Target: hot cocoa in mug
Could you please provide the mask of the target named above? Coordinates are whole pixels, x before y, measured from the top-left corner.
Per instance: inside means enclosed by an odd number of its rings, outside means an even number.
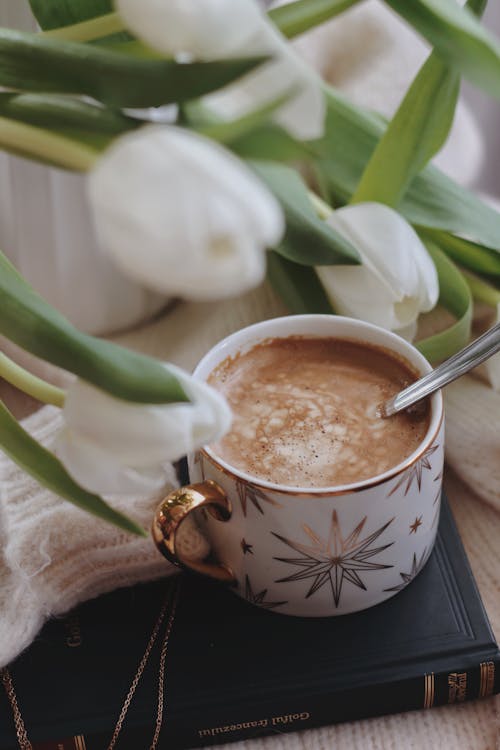
[[[171,493],[160,506],[152,529],[159,548],[170,560],[233,585],[233,590],[252,604],[284,614],[307,616],[331,616],[365,609],[392,596],[406,586],[423,568],[433,548],[439,519],[443,458],[443,410],[441,393],[435,394],[421,409],[382,420],[377,411],[379,405],[432,368],[415,347],[397,336],[370,324],[338,316],[304,315],[269,320],[246,328],[221,341],[202,360],[194,373],[224,393],[234,413],[232,429],[218,444],[207,446],[189,459],[190,476],[194,484]],[[175,547],[182,521],[195,510],[212,550],[206,561],[180,559]]]
[[[233,412],[232,430],[212,449],[228,463],[257,478],[283,485],[313,488],[350,484],[382,474],[412,454],[425,436],[429,423],[429,408],[401,413],[390,419],[380,419],[378,406],[396,394],[416,379],[416,373],[407,363],[386,349],[344,339],[292,336],[264,341],[243,354],[227,358],[211,374],[207,381],[225,396]]]

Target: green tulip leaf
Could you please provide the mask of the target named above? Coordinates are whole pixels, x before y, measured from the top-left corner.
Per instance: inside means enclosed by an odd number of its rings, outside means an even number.
[[[99,496],[88,492],[75,483],[58,459],[35,440],[19,424],[0,400],[0,447],[13,461],[45,487],[80,508],[112,524],[125,531],[142,536],[146,536],[146,532],[134,521],[111,507]]]
[[[436,54],[432,53],[417,75],[372,155],[351,202],[376,201],[394,207],[398,206],[411,181],[441,148],[446,141],[453,122],[460,84],[459,74],[449,69]]]
[[[52,29],[77,23],[102,15],[112,12],[114,9],[112,0],[29,0],[33,12],[38,22],[42,29]]]
[[[98,40],[97,43],[106,42],[121,42],[130,40],[128,32],[123,31],[124,25],[118,13],[114,12],[114,4],[112,0],[29,0],[33,12],[41,28],[52,35],[51,30],[55,30],[53,35],[76,41],[85,41]]]
[[[333,314],[334,311],[315,271],[312,267],[306,267],[293,262],[271,250],[268,254],[268,266],[267,271],[269,281],[290,312],[294,314],[305,314],[309,313],[324,314]]]
[[[82,43],[57,40],[34,34],[8,29],[0,29],[0,87],[39,93],[82,94],[115,107],[150,107],[200,97],[228,84],[263,62],[264,58],[233,59],[209,62],[177,63],[171,60],[147,59],[121,53],[99,46],[90,46]]]
[[[309,144],[295,139],[282,127],[268,120],[290,96],[285,95],[237,119],[226,121],[222,120],[211,111],[200,101],[186,102],[181,109],[181,121],[203,135],[224,144],[243,159],[252,159],[289,162],[306,158],[314,152]]]
[[[437,270],[440,288],[439,303],[456,317],[457,321],[447,329],[432,336],[417,342],[415,346],[432,362],[441,361],[451,356],[466,345],[470,341],[473,303],[470,289],[464,277],[452,261],[435,245],[431,242],[425,242],[426,246],[435,264]]]
[[[228,147],[243,159],[282,162],[293,162],[309,158],[313,152],[306,142],[296,140],[282,127],[269,121],[257,127],[248,133],[232,138],[228,141]]]
[[[360,1],[358,0],[298,0],[269,10],[269,17],[286,37],[293,37],[306,31],[340,14]]]
[[[294,262],[306,266],[343,264],[351,265],[360,263],[358,253],[348,240],[318,217],[311,202],[308,190],[297,171],[287,166],[271,162],[254,160],[248,162],[257,174],[270,189],[281,204],[286,218],[286,232],[283,242],[275,249],[277,253]]]
[[[68,26],[68,34],[62,33],[60,38],[67,38],[76,41],[84,41],[97,39],[99,44],[101,41],[125,41],[131,38],[128,33],[121,30],[125,27],[120,17],[115,13],[113,0],[29,0],[33,12],[41,28],[50,34],[52,29],[58,32],[65,32]],[[91,33],[84,34],[86,25],[91,29]]]
[[[411,181],[438,152],[447,140],[453,123],[460,86],[460,77],[458,72],[448,66],[437,53],[433,52],[420,69],[379,142],[364,172],[351,202],[376,201],[395,207],[399,204]],[[475,8],[478,0],[469,0],[468,7]]]
[[[474,274],[469,271],[463,270],[463,274],[466,282],[471,292],[473,299],[495,308],[500,307],[500,290],[482,278]]]
[[[7,118],[40,128],[61,131],[94,133],[109,135],[118,135],[141,125],[139,121],[115,111],[65,95],[26,93],[21,94],[0,92],[0,117]]]
[[[189,400],[174,375],[160,362],[117,345],[82,333],[72,326],[64,317],[41,298],[26,282],[2,253],[0,253],[0,333],[27,351],[72,373],[116,397],[129,401],[141,403],[158,403],[181,402]]]
[[[348,203],[354,194],[367,164],[384,132],[384,126],[381,119],[353,105],[331,87],[326,87],[327,114],[324,138],[314,143],[315,151],[320,154],[315,162],[331,201],[334,197],[341,203]],[[423,170],[411,183],[398,208],[399,212],[412,224],[470,237],[473,241],[496,250],[500,250],[500,214],[467,190],[430,165]]]
[[[463,8],[454,0],[384,0],[387,4],[397,12],[428,40],[442,59],[449,65],[476,85],[495,97],[500,97],[500,42],[490,34],[474,15],[469,8]],[[480,11],[484,5],[484,0],[474,0],[471,7]]]
[[[464,239],[442,231],[420,229],[420,233],[423,239],[433,241],[452,259],[461,265],[476,272],[493,276],[500,276],[500,254],[495,250]]]

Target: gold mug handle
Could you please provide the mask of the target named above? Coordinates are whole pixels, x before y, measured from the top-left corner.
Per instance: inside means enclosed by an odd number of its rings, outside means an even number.
[[[205,508],[211,516],[220,521],[227,522],[232,516],[232,507],[230,501],[223,489],[214,480],[207,480],[203,482],[182,487],[171,492],[162,501],[156,509],[152,527],[152,534],[154,542],[159,550],[170,562],[222,582],[235,583],[235,578],[231,570],[223,564],[217,561],[205,560],[182,560],[176,551],[176,539],[180,526],[190,513],[199,508]]]

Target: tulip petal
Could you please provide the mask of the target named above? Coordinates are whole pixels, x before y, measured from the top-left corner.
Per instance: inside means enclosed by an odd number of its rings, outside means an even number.
[[[174,461],[204,445],[218,440],[231,426],[231,413],[224,398],[210,386],[189,376],[178,368],[170,365],[192,402],[163,405],[139,405],[117,399],[81,380],[75,380],[69,387],[63,412],[65,426],[57,437],[55,451],[69,473],[81,485],[94,491],[108,493],[119,492],[156,491],[165,480],[161,466],[168,461]]]
[[[156,494],[168,481],[168,473],[160,467],[134,469],[122,466],[105,453],[91,441],[87,441],[80,435],[76,435],[70,430],[63,428],[58,436],[56,444],[56,453],[68,472],[74,480],[88,491],[108,495],[130,495],[138,493],[142,495]]]
[[[265,272],[265,249],[278,243],[284,231],[284,221],[281,209],[275,198],[248,167],[222,147],[203,137],[179,128],[155,125],[145,127],[120,139],[105,153],[89,176],[89,195],[101,244],[123,270],[149,287],[175,295],[199,299],[212,299],[233,296],[254,287],[263,280]]]
[[[424,268],[423,276],[430,270],[429,282],[431,287],[430,295],[434,295],[436,304],[438,293],[437,274],[425,248],[414,230],[399,213],[385,205],[376,203],[364,203],[344,207],[334,212],[328,220],[331,225],[350,239],[362,256],[365,263],[401,297],[415,293],[415,272],[422,264]]]
[[[347,206],[332,213],[327,222],[350,241],[356,248],[362,260],[362,266],[353,267],[341,266],[317,268],[317,272],[334,307],[341,313],[366,320],[391,330],[402,331],[402,335],[411,337],[415,334],[414,325],[420,312],[431,310],[438,301],[439,287],[436,269],[426,249],[413,229],[396,211],[382,204],[366,203]]]
[[[324,266],[316,269],[320,279],[334,308],[341,314],[369,321],[384,328],[395,330],[410,324],[418,316],[418,305],[414,298],[403,298],[399,308],[396,307],[398,298],[395,297],[393,290],[366,266],[357,267],[339,266]]]
[[[115,6],[129,29],[138,37],[159,52],[171,56],[190,56],[194,59],[207,61],[239,55],[246,42],[262,24],[263,14],[255,0],[139,0],[115,0]]]

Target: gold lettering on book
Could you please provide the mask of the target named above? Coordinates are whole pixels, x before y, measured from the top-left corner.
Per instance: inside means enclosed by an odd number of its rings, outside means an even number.
[[[230,724],[218,727],[207,728],[198,730],[198,735],[200,738],[207,737],[214,737],[222,734],[258,728],[265,728],[269,726],[274,726],[290,724],[300,721],[305,721],[311,717],[309,712],[296,713],[276,716],[269,718],[264,718],[256,720]]]
[[[435,689],[435,680],[434,673],[429,674],[424,674],[424,703],[423,708],[430,708],[434,705]]]
[[[494,662],[491,661],[487,662],[480,663],[480,680],[479,697],[486,697],[492,695],[494,690],[495,668]]]
[[[448,676],[448,703],[452,704],[456,702],[461,702],[466,699],[467,677],[467,673],[450,673]]]
[[[304,721],[310,718],[310,714],[307,712],[303,712],[301,713],[291,714],[273,717],[272,716],[271,723],[272,725],[287,724],[292,723],[298,721]]]

